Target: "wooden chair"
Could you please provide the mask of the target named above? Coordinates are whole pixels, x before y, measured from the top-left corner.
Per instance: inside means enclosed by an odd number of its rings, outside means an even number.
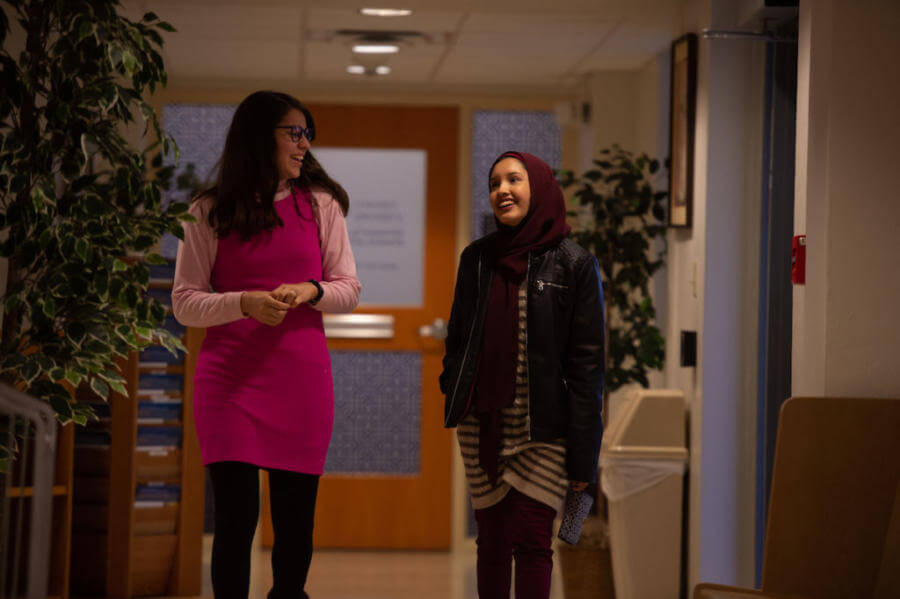
[[[900,598],[900,399],[792,398],[784,404],[780,416],[765,544],[761,591],[703,583],[694,588],[693,599],[896,599]]]

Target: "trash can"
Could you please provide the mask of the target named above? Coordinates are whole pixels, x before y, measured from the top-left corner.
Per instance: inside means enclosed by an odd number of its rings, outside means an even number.
[[[602,490],[608,501],[611,558],[616,599],[675,599],[679,598],[681,573],[683,481],[688,457],[686,446],[686,410],[682,391],[642,389],[634,392],[615,414],[606,430],[600,455],[600,480]]]

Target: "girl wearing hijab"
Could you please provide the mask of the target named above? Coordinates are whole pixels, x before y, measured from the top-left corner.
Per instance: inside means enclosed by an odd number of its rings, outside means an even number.
[[[516,599],[547,599],[550,592],[553,522],[569,490],[580,491],[595,480],[602,431],[601,410],[604,363],[604,306],[598,264],[592,255],[568,239],[565,200],[549,166],[534,155],[508,151],[495,160],[489,177],[490,201],[498,230],[470,244],[461,255],[440,383],[445,397],[445,427],[456,427],[478,529],[477,572],[478,593],[481,599],[509,599],[514,559]]]

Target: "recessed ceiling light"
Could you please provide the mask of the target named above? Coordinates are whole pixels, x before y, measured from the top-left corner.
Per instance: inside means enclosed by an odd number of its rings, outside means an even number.
[[[391,68],[388,66],[384,65],[380,65],[375,68],[375,70],[376,74],[381,75],[387,75],[391,73]]]
[[[388,17],[410,16],[414,11],[408,9],[378,8],[361,8],[360,13],[367,16]]]
[[[398,45],[386,44],[357,44],[352,47],[353,52],[361,54],[390,54],[397,53],[399,49]]]
[[[348,73],[353,74],[365,74],[365,67],[362,65],[349,65],[346,69]]]

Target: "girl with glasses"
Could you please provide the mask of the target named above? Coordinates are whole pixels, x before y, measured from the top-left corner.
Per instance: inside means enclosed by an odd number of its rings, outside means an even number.
[[[334,401],[330,360],[323,329],[322,312],[351,312],[358,303],[360,287],[346,228],[347,194],[322,168],[309,150],[316,133],[312,115],[298,100],[284,93],[261,91],[249,95],[236,110],[228,132],[215,186],[200,195],[190,209],[197,222],[184,224],[184,241],[179,243],[172,296],[174,315],[183,325],[207,328],[194,373],[194,413],[203,462],[208,469],[215,498],[215,531],[211,565],[214,594],[218,598],[248,598],[251,545],[258,519],[259,469],[268,470],[275,541],[272,554],[273,584],[269,599],[307,597],[304,589],[312,551],[313,518],[318,484],[332,432]]]

